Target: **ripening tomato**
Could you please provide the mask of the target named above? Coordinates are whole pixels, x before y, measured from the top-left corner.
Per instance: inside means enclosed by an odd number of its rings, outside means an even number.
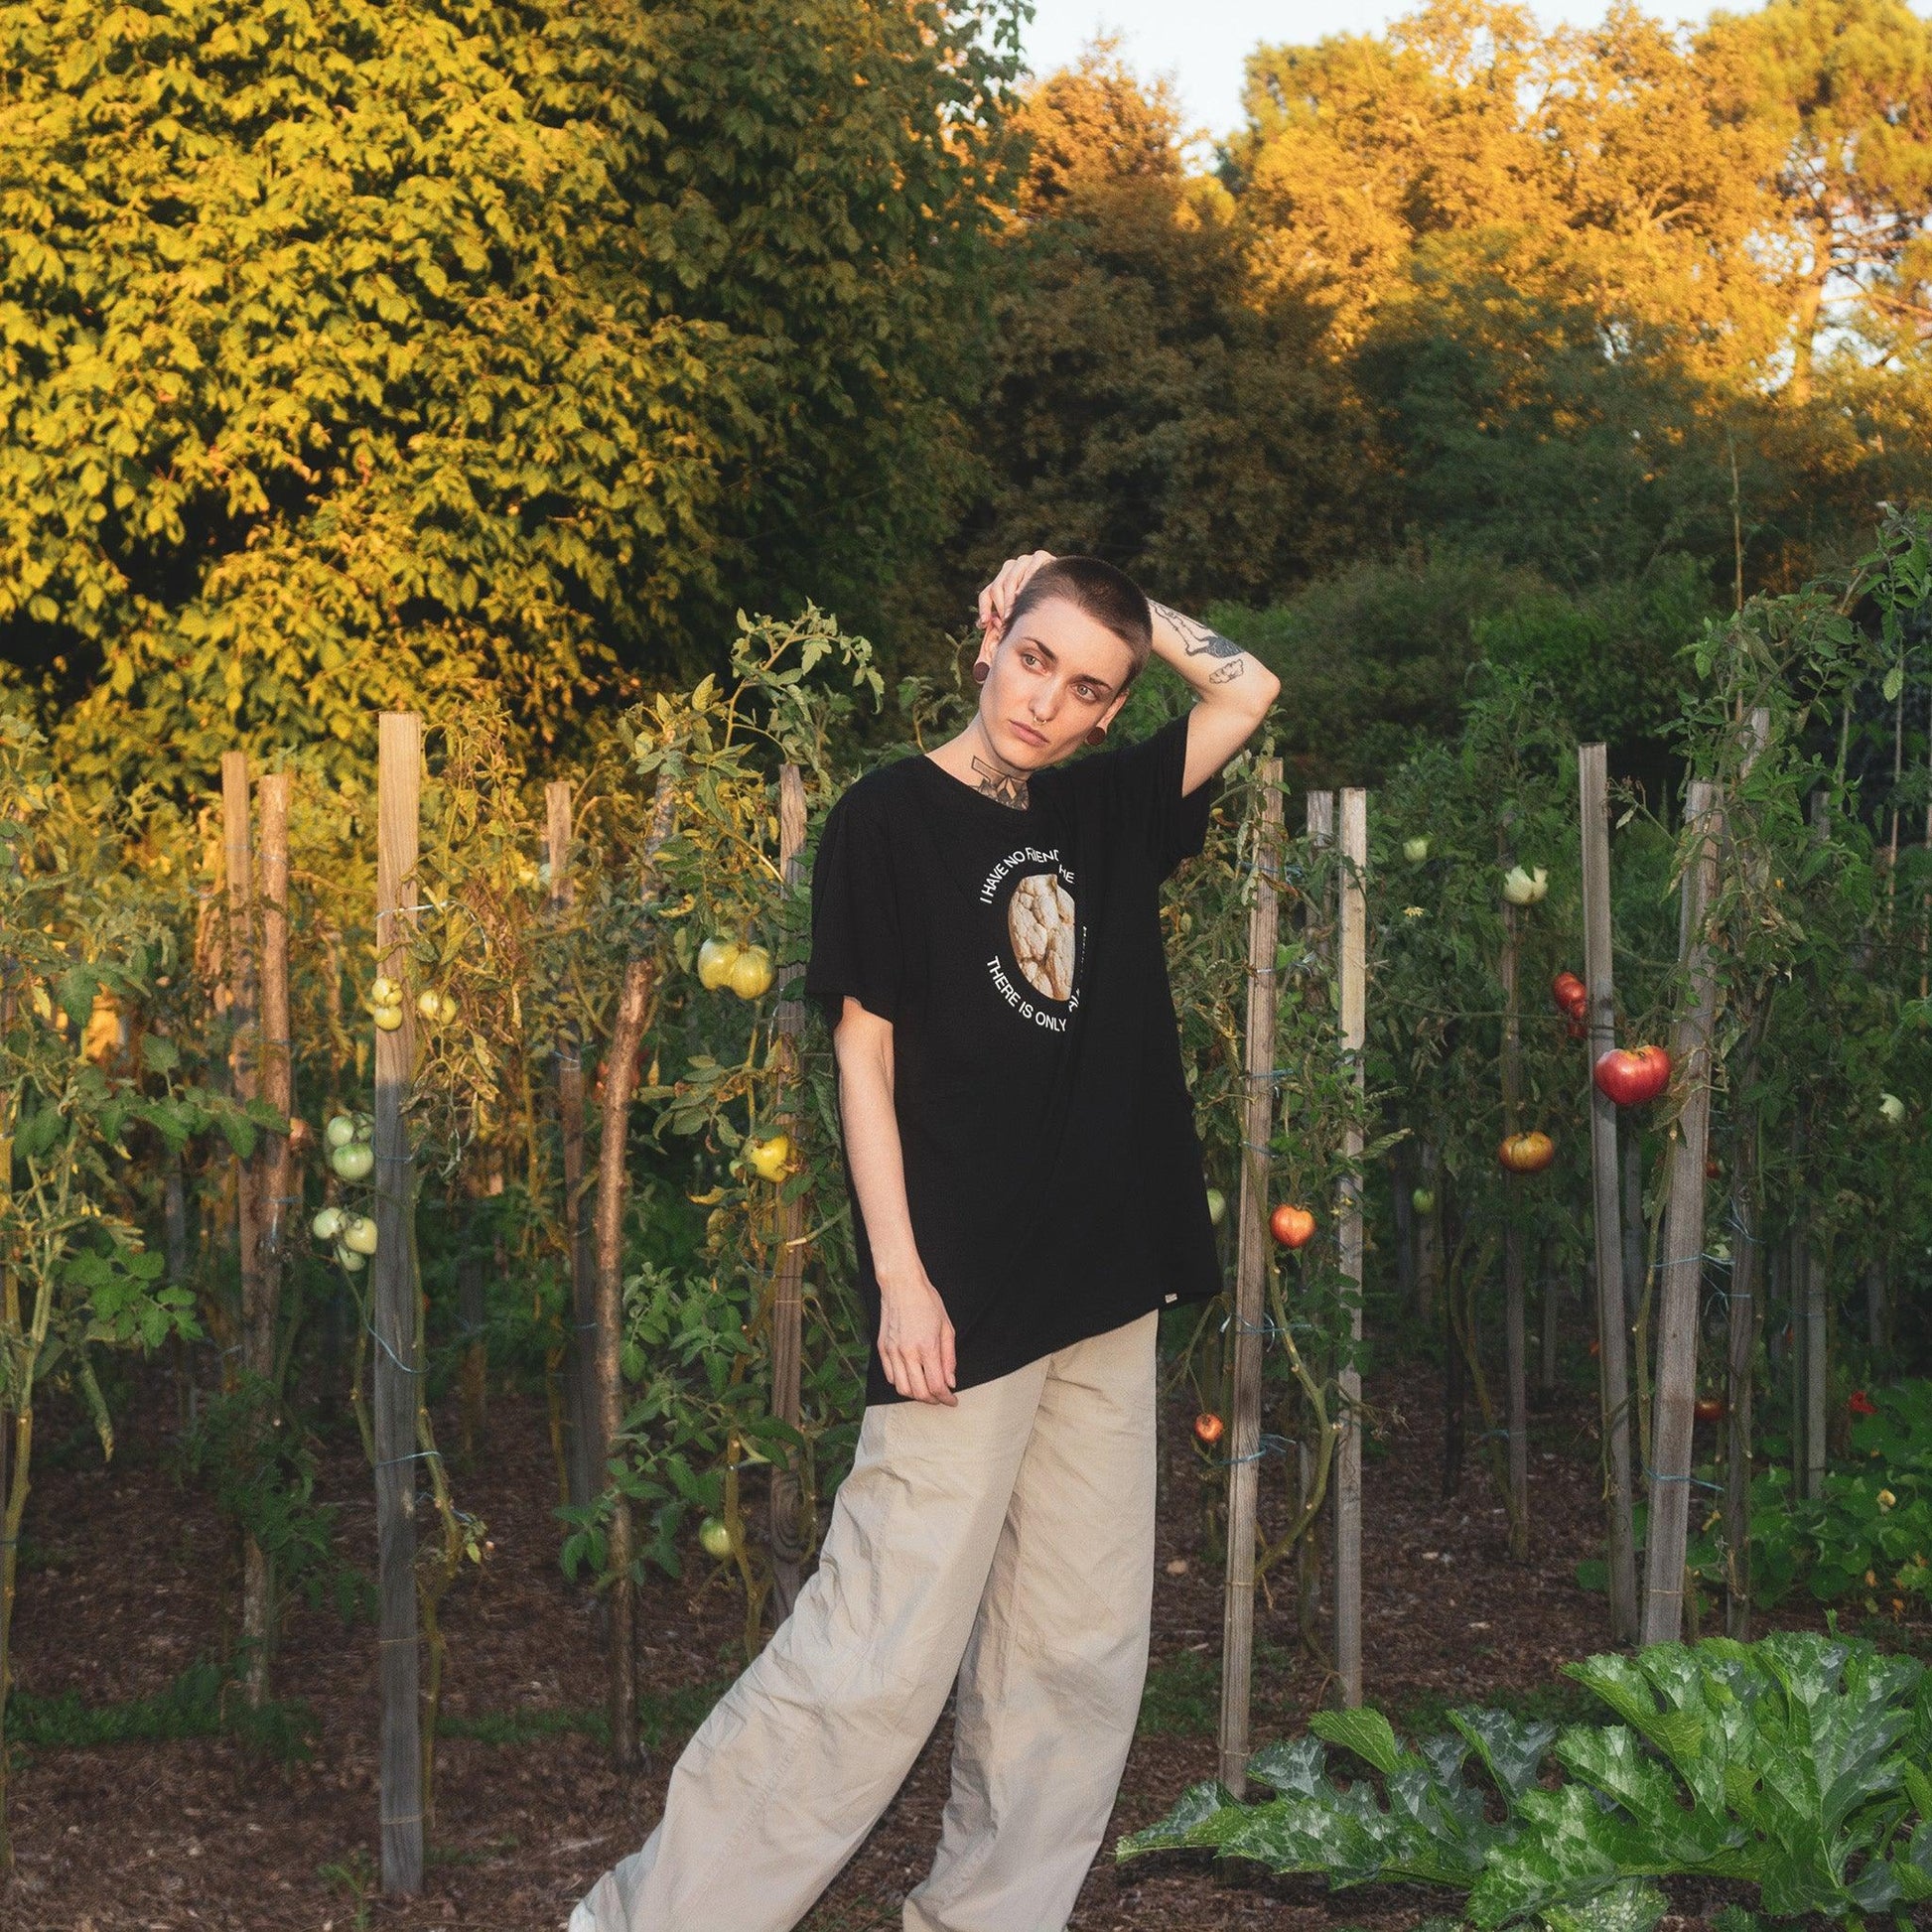
[[[1209,1448],[1220,1441],[1224,1431],[1223,1420],[1214,1412],[1201,1412],[1195,1419],[1193,1427],[1198,1440]]]
[[[1541,1172],[1550,1166],[1554,1158],[1554,1143],[1549,1135],[1538,1130],[1506,1137],[1498,1148],[1498,1161],[1507,1171],[1517,1173],[1532,1173]]]
[[[1668,1086],[1672,1071],[1671,1055],[1663,1047],[1647,1044],[1634,1049],[1610,1048],[1596,1059],[1592,1078],[1598,1090],[1620,1107],[1642,1105],[1662,1094]]]
[[[1312,1213],[1304,1207],[1283,1203],[1274,1208],[1270,1218],[1271,1233],[1278,1243],[1291,1249],[1299,1249],[1311,1237],[1315,1227],[1315,1219]]]

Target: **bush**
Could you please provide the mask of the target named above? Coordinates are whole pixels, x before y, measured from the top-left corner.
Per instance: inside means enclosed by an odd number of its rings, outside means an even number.
[[[1682,1875],[1754,1884],[1773,1917],[1817,1913],[1845,1919],[1932,1898],[1932,1675],[1918,1661],[1884,1656],[1864,1642],[1781,1633],[1750,1646],[1724,1639],[1593,1658],[1565,1667],[1623,1722],[1560,1726],[1494,1710],[1452,1710],[1453,1731],[1405,1747],[1384,1716],[1372,1710],[1317,1714],[1309,1736],[1257,1752],[1248,1769],[1276,1795],[1250,1805],[1213,1780],[1191,1787],[1165,1821],[1118,1842],[1118,1859],[1182,1847],[1205,1847],[1289,1872],[1323,1873],[1334,1886],[1400,1879],[1465,1890],[1469,1922],[1484,1929],[1534,1917],[1555,1928],[1652,1925],[1665,1903],[1647,1881]],[[1323,1741],[1340,1749],[1348,1781],[1338,1784],[1324,1760]],[[1553,1789],[1538,1782],[1549,1757],[1563,1774]]]

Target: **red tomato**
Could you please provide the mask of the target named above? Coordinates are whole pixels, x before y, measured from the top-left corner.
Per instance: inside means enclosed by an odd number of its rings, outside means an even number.
[[[1552,982],[1552,993],[1558,1007],[1566,1013],[1581,1014],[1587,1007],[1587,988],[1580,977],[1566,969],[1556,975]]]
[[[1535,1173],[1547,1169],[1554,1158],[1554,1144],[1550,1136],[1538,1130],[1506,1137],[1498,1148],[1498,1161],[1507,1171],[1518,1173]]]
[[[1194,1433],[1200,1442],[1211,1447],[1221,1439],[1224,1428],[1223,1419],[1211,1412],[1202,1412],[1194,1420]]]
[[[1723,1170],[1720,1163],[1714,1158],[1708,1158],[1705,1167],[1706,1178],[1714,1180],[1721,1178]]]
[[[1313,1214],[1305,1208],[1283,1202],[1274,1209],[1270,1218],[1271,1233],[1278,1243],[1291,1249],[1298,1249],[1310,1239],[1314,1231],[1315,1221]]]
[[[1667,1049],[1647,1044],[1633,1049],[1611,1048],[1597,1058],[1592,1074],[1597,1089],[1619,1106],[1637,1106],[1654,1099],[1668,1087],[1673,1065]]]
[[[1694,1402],[1694,1416],[1699,1423],[1715,1423],[1724,1419],[1726,1413],[1726,1404],[1724,1398],[1716,1395],[1699,1396]]]

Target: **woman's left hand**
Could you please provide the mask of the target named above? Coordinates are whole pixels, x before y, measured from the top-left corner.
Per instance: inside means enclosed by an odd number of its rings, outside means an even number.
[[[1008,560],[994,579],[980,593],[978,603],[979,624],[996,643],[1019,592],[1035,571],[1055,560],[1053,553],[1040,550],[1021,558]]]

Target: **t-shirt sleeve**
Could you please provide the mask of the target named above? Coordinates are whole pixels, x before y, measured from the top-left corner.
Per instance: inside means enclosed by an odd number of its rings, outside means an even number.
[[[848,793],[836,800],[824,820],[811,878],[811,948],[804,980],[805,994],[823,1005],[828,1026],[835,1029],[843,1013],[843,1000],[848,994],[876,1016],[895,1024],[899,1017],[904,977],[901,935],[892,857],[885,829],[874,810],[854,806]]]
[[[1184,797],[1181,792],[1187,753],[1188,714],[1182,713],[1139,741],[1108,755],[1115,764],[1110,791],[1121,834],[1142,846],[1160,879],[1166,880],[1182,860],[1202,852],[1211,809],[1223,786],[1220,772],[1212,773]]]

